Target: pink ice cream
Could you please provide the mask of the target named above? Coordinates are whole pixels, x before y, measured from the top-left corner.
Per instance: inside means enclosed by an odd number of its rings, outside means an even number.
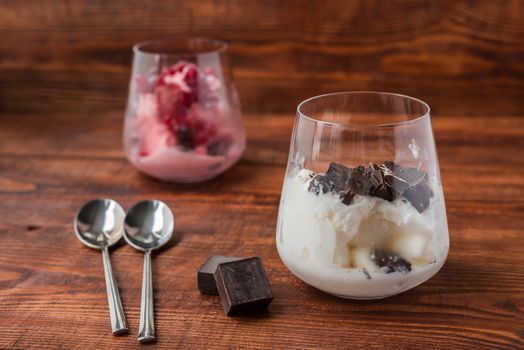
[[[175,182],[196,182],[208,180],[225,171],[239,160],[245,148],[245,135],[240,119],[240,109],[228,101],[221,83],[210,70],[201,72],[195,64],[180,62],[165,70],[153,80],[153,87],[148,87],[144,78],[138,80],[138,100],[134,116],[126,127],[125,148],[130,162],[139,170],[158,179]]]

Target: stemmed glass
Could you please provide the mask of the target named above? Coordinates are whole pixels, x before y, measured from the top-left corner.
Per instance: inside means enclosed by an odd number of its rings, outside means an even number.
[[[225,171],[239,160],[245,148],[245,135],[241,117],[240,105],[227,56],[227,44],[217,40],[201,38],[150,41],[139,43],[133,47],[134,57],[124,129],[124,148],[128,159],[137,169],[157,179],[173,182],[196,182],[208,180]]]
[[[304,101],[298,107],[280,205],[276,241],[279,254],[284,263],[294,274],[307,283],[326,292],[346,298],[365,299],[383,298],[411,289],[437,273],[446,261],[449,245],[446,211],[428,105],[417,99],[397,94],[373,92],[343,92],[314,97]]]

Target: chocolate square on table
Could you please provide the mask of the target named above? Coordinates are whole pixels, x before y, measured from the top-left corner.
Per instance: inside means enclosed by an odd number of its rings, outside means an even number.
[[[230,262],[244,259],[245,258],[226,256],[220,256],[211,256],[202,266],[199,270],[197,274],[197,280],[198,288],[202,294],[218,295],[218,290],[215,282],[214,275],[218,265],[225,262]]]
[[[231,262],[227,262],[219,264],[214,274],[215,280],[224,309],[227,316],[243,311],[263,309],[269,305],[273,299],[273,295],[262,263],[259,257],[245,259]]]

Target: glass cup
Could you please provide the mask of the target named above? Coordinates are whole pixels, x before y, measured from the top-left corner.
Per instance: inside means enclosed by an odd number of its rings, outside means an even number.
[[[139,171],[163,181],[188,183],[208,180],[225,171],[241,158],[246,143],[245,134],[241,118],[240,104],[227,58],[227,44],[220,41],[202,38],[192,38],[168,41],[153,41],[138,43],[133,47],[134,55],[133,67],[124,126],[124,147],[127,158]]]
[[[277,249],[284,264],[298,277],[312,286],[337,296],[355,299],[375,299],[395,295],[419,285],[438,272],[446,260],[449,248],[449,239],[445,205],[428,105],[417,99],[397,94],[374,92],[341,92],[314,97],[304,101],[298,107],[280,205],[276,236]]]

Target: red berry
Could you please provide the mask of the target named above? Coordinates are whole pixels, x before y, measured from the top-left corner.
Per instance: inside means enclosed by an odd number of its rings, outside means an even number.
[[[185,67],[188,63],[184,61],[180,61],[170,67],[170,70],[173,72],[169,74],[173,74],[176,72],[181,72]]]
[[[198,81],[198,70],[196,66],[194,65],[190,65],[192,66],[186,66],[186,73],[184,81],[192,88],[196,88]]]

